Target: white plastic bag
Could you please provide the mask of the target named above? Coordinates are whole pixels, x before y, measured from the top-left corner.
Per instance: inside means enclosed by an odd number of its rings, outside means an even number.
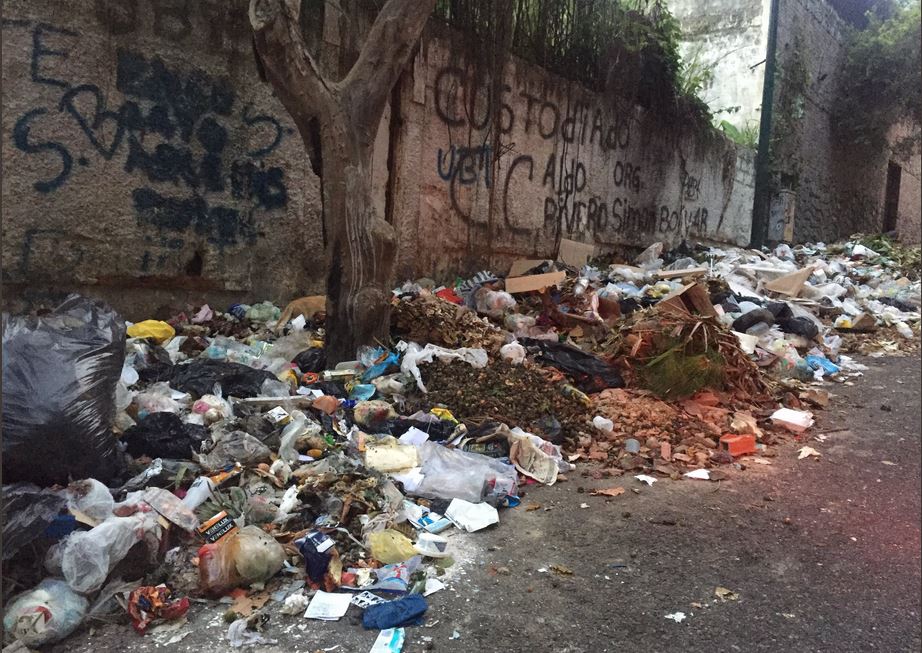
[[[88,600],[77,594],[63,581],[55,579],[45,579],[34,588],[13,599],[6,607],[3,620],[4,630],[28,647],[33,648],[56,642],[66,637],[80,625],[88,609]]]
[[[113,516],[112,512],[115,506],[115,502],[108,488],[100,482],[94,479],[73,482],[67,489],[67,497],[68,509],[78,511],[98,522],[102,522]]]
[[[476,368],[482,368],[486,366],[488,361],[488,356],[486,350],[479,348],[470,348],[448,349],[431,344],[421,348],[417,343],[410,343],[401,362],[401,372],[412,374],[421,392],[427,392],[422,380],[418,364],[431,362],[435,356],[443,362],[455,359],[460,359]]]

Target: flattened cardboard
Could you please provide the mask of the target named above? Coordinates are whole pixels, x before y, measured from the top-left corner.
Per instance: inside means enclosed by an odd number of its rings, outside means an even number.
[[[809,278],[813,272],[815,266],[807,266],[807,267],[797,271],[780,277],[764,284],[763,289],[787,296],[793,297],[797,297],[803,289],[804,284]]]
[[[716,317],[717,313],[711,303],[709,294],[705,287],[697,283],[691,283],[670,293],[661,299],[657,306],[660,310],[672,311],[678,311],[691,314],[698,314],[708,317]]]
[[[548,287],[557,285],[566,278],[566,273],[562,271],[519,277],[511,277],[506,279],[505,285],[507,293],[514,294],[541,290]]]
[[[595,256],[597,248],[593,245],[567,239],[561,239],[558,253],[557,260],[567,265],[579,268],[585,265],[591,257]]]
[[[660,271],[656,273],[656,276],[661,279],[666,279],[677,278],[685,276],[699,275],[707,273],[708,268],[704,267],[695,267],[681,270],[667,271]]]

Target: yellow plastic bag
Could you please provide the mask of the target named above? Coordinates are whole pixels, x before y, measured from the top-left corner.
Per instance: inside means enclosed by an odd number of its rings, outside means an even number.
[[[129,337],[136,338],[153,338],[159,345],[173,338],[175,334],[174,328],[166,322],[154,320],[147,320],[133,324],[127,328],[127,333]]]
[[[368,534],[369,547],[373,558],[385,564],[396,564],[407,560],[417,554],[416,550],[411,541],[397,530],[388,529],[383,531]]]

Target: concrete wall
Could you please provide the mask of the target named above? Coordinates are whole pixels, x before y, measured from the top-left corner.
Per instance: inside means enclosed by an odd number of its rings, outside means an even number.
[[[10,0],[3,9],[3,281],[5,306],[15,310],[56,299],[72,289],[107,299],[130,318],[166,315],[184,302],[284,301],[323,289],[324,271],[320,187],[286,111],[257,76],[245,13],[247,1],[137,0]],[[398,277],[462,274],[487,266],[500,271],[514,257],[554,255],[562,236],[607,247],[623,244],[645,246],[657,238],[674,244],[686,238],[747,243],[753,188],[752,156],[701,125],[666,122],[516,60],[507,63],[497,129],[491,129],[483,78],[478,84],[462,38],[433,21],[380,126],[374,161],[376,205],[399,230]],[[336,43],[324,30],[326,45]]]
[[[163,304],[206,297],[225,302],[265,298],[280,301],[323,286],[319,186],[310,169],[299,137],[281,105],[258,79],[246,19],[246,2],[20,0],[3,5],[3,278],[5,302],[10,307],[77,289],[107,298],[125,311],[139,316]]]
[[[835,107],[845,55],[846,25],[826,0],[786,0],[780,3],[778,30],[778,72],[776,76],[771,160],[779,188],[795,190],[794,237],[796,241],[819,240],[829,241],[858,232],[881,231],[888,163],[894,156],[889,149],[871,151],[838,140],[834,135],[832,113]],[[901,194],[906,193],[906,213],[912,212],[908,205],[919,193],[918,175],[904,174]],[[918,199],[914,203],[918,214]]]
[[[621,244],[644,245],[658,239],[674,244],[685,238],[745,243],[749,240],[753,184],[753,157],[708,128],[688,123],[660,123],[640,110],[619,108],[615,101],[514,58],[506,62],[497,112],[490,112],[490,75],[478,75],[477,65],[460,38],[445,30],[433,30],[401,91],[398,184],[393,220],[404,242],[416,245],[401,252],[398,269],[403,276],[492,267],[500,271],[512,258],[553,256],[561,237],[609,247]]]
[[[667,6],[680,23],[682,31],[681,54],[687,60],[697,56],[698,60],[712,69],[714,78],[702,93],[702,98],[717,115],[717,119],[726,120],[739,128],[758,127],[760,122],[770,8],[770,0],[670,0]],[[740,107],[736,112],[722,112],[733,107]]]
[[[897,232],[901,241],[908,244],[919,244],[922,239],[922,154],[917,150],[912,154],[892,154],[892,160],[901,167],[901,180],[898,209]],[[889,143],[898,143],[912,133],[912,127],[906,124],[893,126],[888,136]]]

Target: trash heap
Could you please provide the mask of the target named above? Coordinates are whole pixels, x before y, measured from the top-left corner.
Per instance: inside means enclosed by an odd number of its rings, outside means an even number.
[[[585,475],[725,479],[721,468],[771,456],[774,443],[806,432],[814,423],[813,411],[829,405],[829,382],[849,383],[863,369],[846,351],[911,352],[919,336],[919,256],[881,239],[856,238],[841,245],[780,246],[771,251],[681,247],[666,253],[658,242],[627,263],[590,257],[584,246],[568,242],[562,261],[518,260],[504,278],[487,271],[442,287],[426,278],[394,289],[391,342],[359,349],[353,361],[328,361],[323,346],[323,297],[301,298],[284,310],[269,303],[191,309],[170,319],[129,324],[102,302],[74,296],[43,316],[4,317],[3,368],[4,578],[21,591],[5,604],[4,631],[21,646],[38,647],[63,639],[84,623],[121,616],[141,635],[159,624],[185,618],[195,600],[226,602],[227,640],[233,647],[272,642],[272,619],[338,619],[355,605],[366,628],[380,630],[380,650],[400,651],[406,626],[421,623],[431,595],[451,582],[454,535],[497,525],[501,510],[515,509],[531,483],[553,485],[585,461]]]

